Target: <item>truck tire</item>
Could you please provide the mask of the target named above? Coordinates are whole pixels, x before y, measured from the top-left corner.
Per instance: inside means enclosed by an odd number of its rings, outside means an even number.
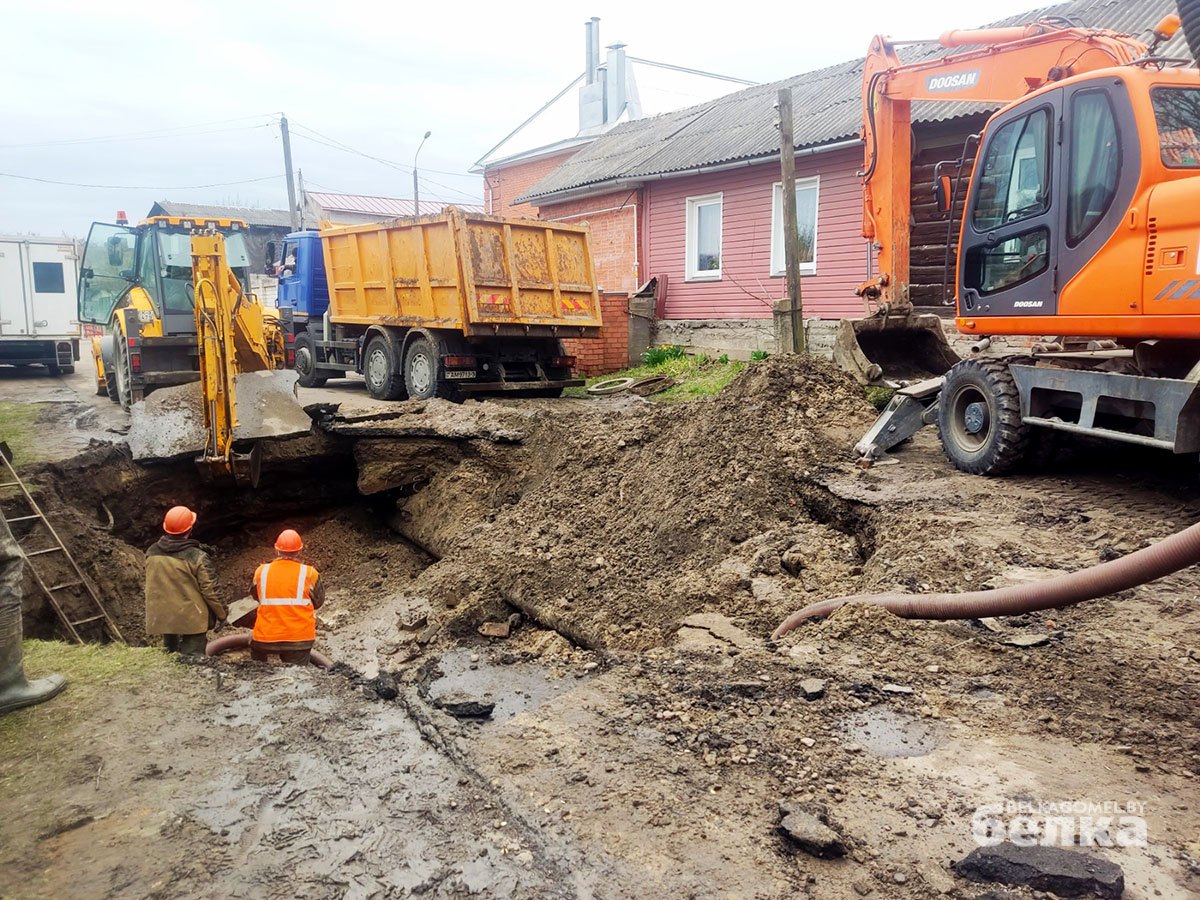
[[[294,342],[294,349],[295,369],[298,374],[298,383],[302,386],[308,388],[318,388],[324,386],[328,377],[317,368],[317,357],[315,342],[310,334],[305,332],[296,335]]]
[[[406,399],[405,380],[400,361],[400,349],[396,341],[388,335],[376,334],[367,344],[363,360],[363,373],[368,390],[372,397],[382,400],[395,400]]]
[[[986,359],[969,359],[958,363],[947,373],[939,402],[938,419],[939,432],[944,453],[957,469],[977,475],[1001,475],[1010,472],[1024,460],[1030,438],[1031,427],[1022,422],[1019,396],[1006,360]]]
[[[442,378],[440,370],[441,356],[440,342],[436,343],[423,336],[416,336],[409,344],[405,354],[404,379],[409,399],[424,400],[436,397],[452,399],[458,392]]]

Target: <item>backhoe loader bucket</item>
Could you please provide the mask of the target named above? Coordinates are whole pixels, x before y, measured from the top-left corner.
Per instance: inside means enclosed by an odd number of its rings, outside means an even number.
[[[159,389],[131,408],[131,424],[128,440],[133,459],[141,461],[166,460],[185,456],[210,457],[200,383],[194,383]],[[233,434],[235,452],[245,448],[248,454],[251,443],[258,440],[287,438],[310,433],[312,420],[300,405],[296,395],[297,373],[293,370],[271,370],[241,373],[234,377],[237,422]],[[230,471],[237,464],[231,458]]]
[[[911,314],[905,315],[878,315],[860,319],[844,319],[839,322],[833,349],[834,362],[864,385],[891,386],[921,381],[944,375],[959,359],[947,342],[940,318],[933,314]]]

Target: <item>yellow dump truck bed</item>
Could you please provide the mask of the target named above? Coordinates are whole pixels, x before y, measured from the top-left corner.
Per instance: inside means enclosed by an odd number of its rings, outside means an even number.
[[[600,304],[586,227],[533,220],[467,214],[452,206],[442,214],[375,224],[332,227],[320,230],[329,288],[331,322],[339,324],[374,324],[461,330],[468,337],[511,335],[594,338],[601,324]]]

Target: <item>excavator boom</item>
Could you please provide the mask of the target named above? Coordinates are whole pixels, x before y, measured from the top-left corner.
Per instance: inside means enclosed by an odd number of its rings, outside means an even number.
[[[240,452],[243,447],[262,438],[278,438],[308,433],[312,422],[296,400],[297,372],[287,368],[284,336],[277,319],[270,317],[253,296],[246,294],[227,264],[223,235],[213,230],[192,235],[193,275],[197,340],[199,347],[205,445],[197,463],[218,475],[229,474],[240,482],[258,483],[258,459],[254,451]]]
[[[1024,26],[945,32],[937,43],[958,53],[903,63],[894,45],[882,35],[872,40],[863,71],[863,236],[872,242],[877,261],[876,274],[858,288],[867,317],[842,321],[834,343],[834,360],[862,383],[899,386],[944,375],[959,359],[946,341],[940,317],[934,314],[915,315],[910,294],[912,129],[912,101],[970,101],[1005,105],[1047,84],[1077,74],[1129,63],[1147,52],[1147,45],[1130,37],[1102,29],[1080,28],[1053,19]]]

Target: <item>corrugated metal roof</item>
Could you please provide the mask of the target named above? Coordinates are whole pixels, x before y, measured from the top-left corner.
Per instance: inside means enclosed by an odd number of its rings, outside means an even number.
[[[148,215],[164,214],[172,216],[202,218],[234,218],[246,221],[248,225],[257,226],[290,228],[290,213],[286,210],[225,206],[206,205],[168,201],[156,201]]]
[[[857,59],[769,84],[752,87],[699,105],[618,126],[574,155],[514,202],[520,203],[615,182],[630,182],[713,166],[778,155],[778,133],[774,125],[774,105],[779,90],[791,87],[795,114],[795,146],[800,150],[858,137],[861,125],[861,83],[863,59]],[[1050,16],[1066,17],[1083,26],[1107,28],[1122,33],[1139,34],[1176,9],[1174,0],[1075,0],[1032,10],[991,24],[997,26],[1022,24]],[[943,122],[989,108],[973,102],[913,103],[914,122]],[[903,47],[903,57],[912,61],[948,53],[933,43],[927,47]],[[1180,33],[1161,51],[1167,55],[1191,57]]]
[[[391,198],[366,195],[354,195],[337,193],[306,191],[306,196],[324,210],[330,212],[350,212],[391,218],[413,216],[415,212],[414,201],[410,199]],[[455,206],[467,212],[483,213],[485,208],[480,204],[456,203]],[[426,213],[430,212],[440,201],[422,201],[421,206]]]

